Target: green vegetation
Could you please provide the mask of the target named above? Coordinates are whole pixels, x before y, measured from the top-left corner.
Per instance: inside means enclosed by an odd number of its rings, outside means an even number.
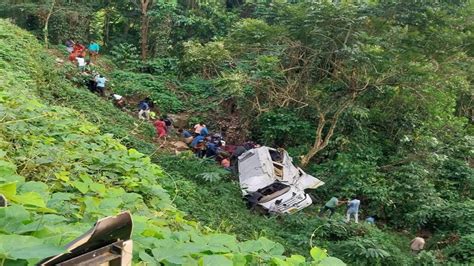
[[[190,154],[171,155],[156,148],[152,142],[153,128],[136,120],[82,88],[80,76],[70,63],[54,69],[52,59],[37,48],[23,55],[24,60],[41,62],[42,66],[20,71],[12,69],[7,76],[23,74],[37,86],[29,89],[49,104],[45,108],[62,105],[77,111],[74,115],[86,119],[127,146],[148,155],[165,170],[158,182],[171,195],[180,215],[221,233],[234,233],[239,241],[250,241],[264,237],[282,244],[289,253],[298,253],[308,258],[311,244],[328,249],[329,254],[353,265],[421,265],[474,263],[474,232],[473,109],[474,8],[471,2],[457,1],[424,3],[417,1],[354,3],[346,0],[342,3],[295,1],[273,1],[269,3],[247,3],[238,0],[206,5],[194,0],[162,2],[155,1],[145,7],[138,1],[56,1],[48,30],[44,31],[47,13],[53,1],[7,1],[0,5],[0,16],[12,18],[15,23],[31,31],[42,41],[49,34],[49,42],[57,48],[69,37],[79,40],[98,40],[103,47],[99,68],[111,81],[111,89],[131,99],[152,96],[161,113],[184,113],[190,115],[189,123],[203,119],[214,130],[224,130],[230,143],[252,138],[263,144],[284,148],[312,174],[327,183],[312,193],[317,203],[296,215],[264,217],[246,210],[236,181],[211,161],[196,159]],[[358,198],[362,201],[361,218],[376,214],[376,226],[342,223],[342,207],[332,220],[317,218],[318,208],[333,195]],[[417,233],[427,237],[426,250],[416,256],[410,255],[408,243]],[[33,173],[21,174],[27,181],[48,182],[53,174],[36,167]],[[60,180],[48,194],[78,192],[72,183]],[[144,187],[132,186],[123,193],[138,193],[149,207],[154,197]],[[1,55],[7,63],[20,56],[17,50],[7,52],[8,44]],[[25,163],[7,152],[4,156],[22,172]],[[107,185],[108,179],[97,169],[100,183]],[[17,87],[23,84],[20,76],[11,76]],[[71,180],[86,183],[79,175],[70,174]],[[64,76],[76,83],[74,88]],[[19,60],[22,67],[31,65]],[[88,193],[96,193],[87,185]],[[90,195],[102,199],[105,195]]]
[[[65,251],[61,247],[90,228],[97,219],[126,210],[133,212],[134,228],[133,234],[134,246],[134,262],[150,265],[200,264],[205,265],[238,265],[268,263],[283,265],[293,265],[307,261],[303,256],[283,257],[284,247],[263,237],[239,243],[235,236],[215,233],[183,218],[183,214],[174,207],[172,197],[159,184],[170,178],[146,156],[134,149],[128,149],[109,134],[100,134],[98,127],[89,122],[76,111],[70,108],[46,104],[36,95],[48,88],[63,92],[62,97],[74,95],[74,90],[82,96],[89,93],[72,87],[66,82],[50,83],[59,80],[51,67],[53,62],[52,58],[46,55],[32,36],[1,19],[0,64],[1,85],[0,97],[1,123],[0,132],[0,191],[10,202],[8,207],[0,208],[0,265],[28,265],[39,259]],[[313,265],[329,263],[343,264],[340,260],[326,255],[325,251],[318,248],[312,248]],[[89,101],[73,107],[79,109],[88,103],[91,107],[97,105]],[[102,110],[111,112],[113,107],[105,104]],[[126,126],[130,119],[120,122]],[[79,98],[70,98],[70,102]],[[106,103],[100,100],[98,105]]]

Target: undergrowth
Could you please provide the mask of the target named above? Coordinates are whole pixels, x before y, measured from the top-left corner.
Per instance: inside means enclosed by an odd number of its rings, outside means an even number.
[[[42,258],[64,252],[64,245],[91,227],[97,219],[128,209],[133,215],[134,263],[151,265],[173,265],[177,264],[196,265],[254,265],[263,264],[286,265],[298,265],[306,261],[304,257],[297,255],[283,257],[284,247],[263,237],[239,243],[234,235],[220,234],[184,218],[184,214],[175,208],[172,196],[159,185],[170,177],[148,157],[134,149],[128,149],[115,138],[124,140],[127,145],[137,145],[137,149],[152,150],[153,145],[129,133],[134,130],[140,130],[146,137],[149,126],[137,127],[132,119],[117,111],[109,104],[61,79],[51,66],[52,61],[32,36],[5,21],[0,20],[0,87],[0,193],[6,196],[9,206],[0,209],[0,265],[20,265],[33,264]],[[311,248],[312,265],[342,265],[341,261],[333,257],[328,257],[323,249]],[[60,100],[65,107],[51,104]],[[101,130],[112,134],[101,134]],[[40,99],[37,94],[49,100]]]

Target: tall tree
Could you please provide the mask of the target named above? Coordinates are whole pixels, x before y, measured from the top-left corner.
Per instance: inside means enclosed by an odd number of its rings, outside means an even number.
[[[44,44],[47,49],[48,47],[48,41],[49,43],[48,36],[49,36],[48,29],[49,22],[51,17],[53,13],[56,2],[56,0],[52,0],[47,14],[45,19],[43,31],[44,37]]]
[[[133,1],[133,2],[137,7],[140,11],[141,16],[140,35],[141,56],[142,60],[146,60],[148,56],[148,38],[150,19],[149,15],[149,11],[151,8],[153,4],[153,0],[135,0],[137,1]]]

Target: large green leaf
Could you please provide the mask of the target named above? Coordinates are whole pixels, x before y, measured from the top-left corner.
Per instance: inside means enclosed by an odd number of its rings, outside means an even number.
[[[315,262],[319,262],[328,257],[326,251],[318,247],[313,247],[310,251],[311,256]]]
[[[20,195],[16,195],[12,200],[13,200],[18,203],[25,205],[35,206],[36,207],[44,208],[47,206],[46,205],[43,199],[39,193],[35,192],[28,192]]]
[[[76,180],[70,183],[82,193],[85,194],[89,191],[89,187],[87,183]]]
[[[45,244],[42,240],[31,236],[13,235],[0,235],[0,256],[3,257],[14,260],[19,259],[40,259],[66,252],[64,248],[57,247],[49,244]]]
[[[100,183],[91,183],[90,186],[89,185],[91,191],[96,192],[99,196],[103,196],[105,194],[106,190],[105,185],[104,185]]]
[[[33,192],[38,193],[46,202],[48,193],[49,188],[45,183],[41,182],[34,181],[30,181],[23,184],[18,187],[18,192],[19,194],[29,192]]]
[[[7,199],[10,199],[16,195],[16,191],[17,185],[16,187],[16,182],[10,182],[12,183],[7,183],[0,185],[0,193],[4,195]]]
[[[326,257],[320,261],[318,265],[323,266],[345,266],[346,264],[341,260],[335,257]]]
[[[16,174],[16,168],[15,164],[12,163],[7,161],[1,160],[0,161],[0,178],[2,178],[7,177],[7,176]]]
[[[231,266],[233,265],[233,261],[226,256],[222,255],[205,255],[200,259],[199,264],[201,266],[213,266],[217,265],[222,266]]]
[[[0,231],[8,233],[14,233],[18,231],[22,227],[25,222],[29,221],[30,217],[30,213],[26,211],[24,207],[20,205],[14,204],[4,208],[0,208]]]

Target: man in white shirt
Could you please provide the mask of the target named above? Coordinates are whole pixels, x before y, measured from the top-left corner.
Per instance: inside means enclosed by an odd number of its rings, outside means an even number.
[[[82,55],[78,55],[76,58],[78,65],[80,71],[83,72],[85,71],[86,63],[86,62],[83,56]]]
[[[357,222],[358,224],[358,215],[360,203],[360,200],[356,199],[353,199],[348,202],[348,207],[346,217],[346,222],[350,222],[351,215],[352,216],[353,216],[356,224]]]
[[[114,102],[115,105],[120,108],[124,108],[125,106],[125,99],[123,98],[124,97],[115,93],[112,93],[111,96],[113,98]]]

